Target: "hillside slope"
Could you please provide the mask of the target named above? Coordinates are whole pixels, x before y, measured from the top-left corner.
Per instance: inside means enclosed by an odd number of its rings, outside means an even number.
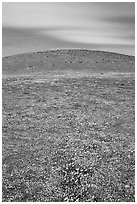
[[[2,190],[3,201],[8,202],[40,202],[38,201],[49,202],[85,201],[94,202],[135,202],[135,80],[134,69],[135,57],[98,51],[82,50],[57,50],[38,53],[32,53],[6,57],[3,58],[3,77],[2,81],[3,85],[2,105],[3,111],[2,129],[3,179]]]
[[[45,73],[52,70],[82,70],[99,71],[130,72],[134,72],[135,60],[134,56],[131,56],[114,53],[98,51],[86,50],[82,50],[78,49],[74,50],[69,49],[71,50],[52,50],[34,53],[23,54],[19,55],[15,55],[3,58],[3,75],[8,74],[16,74],[14,75],[21,74],[29,74],[35,72],[42,72],[44,71]]]

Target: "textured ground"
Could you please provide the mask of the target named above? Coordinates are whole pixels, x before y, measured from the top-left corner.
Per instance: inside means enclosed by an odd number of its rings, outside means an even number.
[[[57,51],[48,51],[40,53],[33,53],[8,57],[3,58],[3,142],[3,201],[37,201],[68,201],[119,202],[131,202],[135,201],[135,140],[135,100],[134,65],[135,61],[134,57],[104,52],[97,52],[82,50],[59,50]]]

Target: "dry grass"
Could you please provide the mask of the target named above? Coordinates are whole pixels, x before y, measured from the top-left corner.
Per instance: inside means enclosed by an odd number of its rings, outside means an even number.
[[[23,78],[16,77],[3,79],[3,201],[102,201],[134,201],[134,81],[132,77],[104,78],[90,77],[79,78],[64,78],[51,80],[40,83],[31,77]]]
[[[57,70],[48,71],[48,74],[37,73],[25,75],[11,75],[11,73],[3,76],[3,178],[3,201],[9,202],[46,201],[58,202],[65,201],[116,202],[135,202],[135,155],[134,151],[135,137],[134,99],[135,94],[134,73],[126,69],[126,72],[112,72],[112,70],[96,72],[81,68],[81,71],[69,69],[65,71]]]

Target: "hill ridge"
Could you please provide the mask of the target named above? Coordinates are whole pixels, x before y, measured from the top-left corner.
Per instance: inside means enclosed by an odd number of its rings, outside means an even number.
[[[39,51],[35,51],[22,53],[20,54],[15,54],[1,57],[3,58],[7,58],[8,57],[22,55],[30,54],[35,53],[33,54],[39,53],[54,52],[70,51],[76,51],[93,52],[111,54],[115,54],[125,56],[134,57],[135,59],[135,56],[133,55],[129,55],[121,53],[115,52],[104,50],[86,49],[88,48],[55,48],[55,49],[53,48],[51,49],[47,49]]]

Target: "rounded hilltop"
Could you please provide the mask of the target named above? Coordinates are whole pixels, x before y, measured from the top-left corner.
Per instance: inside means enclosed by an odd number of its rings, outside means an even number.
[[[21,74],[25,73],[26,74],[32,72],[38,72],[50,70],[55,70],[53,69],[60,70],[64,69],[67,70],[71,69],[78,70],[88,70],[86,69],[93,71],[118,71],[134,72],[135,58],[136,57],[117,53],[102,51],[101,51],[86,49],[54,49],[50,50],[40,51],[29,53],[27,53],[9,56],[3,57],[3,73],[4,75],[9,74]]]

